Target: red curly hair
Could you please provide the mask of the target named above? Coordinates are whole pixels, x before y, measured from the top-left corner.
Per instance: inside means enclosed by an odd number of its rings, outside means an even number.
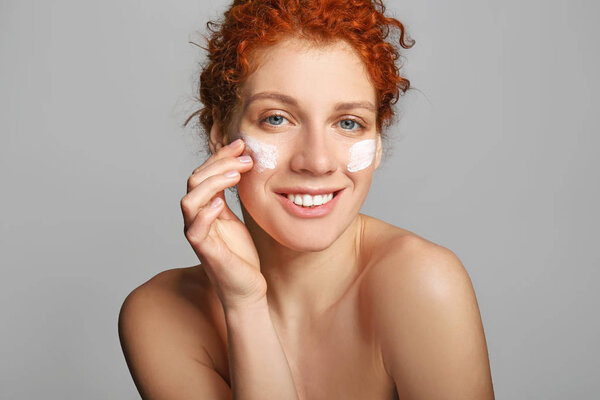
[[[183,126],[196,117],[207,135],[210,131],[215,118],[225,123],[225,133],[233,111],[240,100],[239,87],[256,66],[250,67],[249,60],[253,50],[270,45],[284,38],[297,37],[319,44],[341,39],[350,44],[357,52],[365,64],[377,94],[378,108],[376,124],[378,132],[382,133],[382,127],[390,127],[394,113],[392,106],[398,101],[400,93],[404,94],[410,87],[410,81],[399,74],[399,67],[396,63],[400,56],[399,48],[386,40],[390,34],[390,28],[397,28],[399,33],[398,42],[403,49],[411,48],[415,42],[406,36],[403,24],[394,18],[384,16],[385,8],[381,0],[235,0],[219,22],[209,21],[206,26],[211,33],[207,47],[208,61],[203,67],[200,75],[199,100],[204,106],[188,117]]]

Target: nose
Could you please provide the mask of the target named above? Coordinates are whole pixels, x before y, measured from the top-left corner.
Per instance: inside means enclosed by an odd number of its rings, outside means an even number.
[[[334,150],[325,130],[325,129],[312,127],[308,129],[301,134],[295,144],[293,155],[290,161],[291,169],[297,172],[314,175],[315,176],[331,174],[336,170],[337,166]]]

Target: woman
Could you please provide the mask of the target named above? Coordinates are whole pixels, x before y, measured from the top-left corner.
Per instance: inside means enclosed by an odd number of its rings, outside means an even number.
[[[193,115],[203,123],[212,156],[189,176],[187,192],[181,201],[186,237],[202,263],[194,267],[166,270],[136,289],[126,298],[120,314],[119,332],[127,363],[143,399],[494,399],[486,344],[476,299],[468,274],[454,253],[415,234],[359,213],[381,158],[382,132],[394,116],[391,106],[410,83],[398,74],[396,48],[385,40],[390,27],[399,30],[399,45],[408,49],[402,23],[384,16],[384,6],[378,1],[236,0],[213,31],[208,47],[209,61],[202,72],[200,96],[205,107]],[[222,191],[236,185],[245,222],[240,221],[227,206]]]

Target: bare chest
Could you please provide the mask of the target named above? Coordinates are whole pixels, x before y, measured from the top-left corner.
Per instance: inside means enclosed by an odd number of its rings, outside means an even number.
[[[292,373],[300,399],[307,400],[333,399],[337,398],[350,399],[379,399],[384,400],[396,398],[393,381],[385,373],[377,347],[356,325],[349,324],[339,325],[333,323],[329,329],[318,334],[312,335],[297,343],[288,343],[285,338],[281,339]]]
[[[310,325],[299,324],[292,329],[286,329],[274,319],[273,322],[285,353],[301,400],[342,399],[362,399],[385,400],[397,399],[394,383],[384,369],[378,344],[368,317],[361,312],[358,301],[350,301],[340,305],[323,319]],[[213,356],[222,375],[229,382],[228,361],[226,345],[226,329],[223,323],[220,333],[223,337],[219,340],[223,344]]]

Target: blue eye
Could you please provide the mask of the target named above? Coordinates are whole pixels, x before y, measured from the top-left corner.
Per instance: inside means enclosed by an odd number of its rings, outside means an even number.
[[[364,127],[361,124],[354,120],[350,119],[345,119],[341,121],[340,120],[340,124],[343,129],[352,130],[356,130]],[[356,128],[357,129],[352,129],[352,128]]]
[[[286,118],[283,117],[283,116],[275,114],[276,115],[271,115],[264,119],[270,124],[273,125],[281,125]]]

